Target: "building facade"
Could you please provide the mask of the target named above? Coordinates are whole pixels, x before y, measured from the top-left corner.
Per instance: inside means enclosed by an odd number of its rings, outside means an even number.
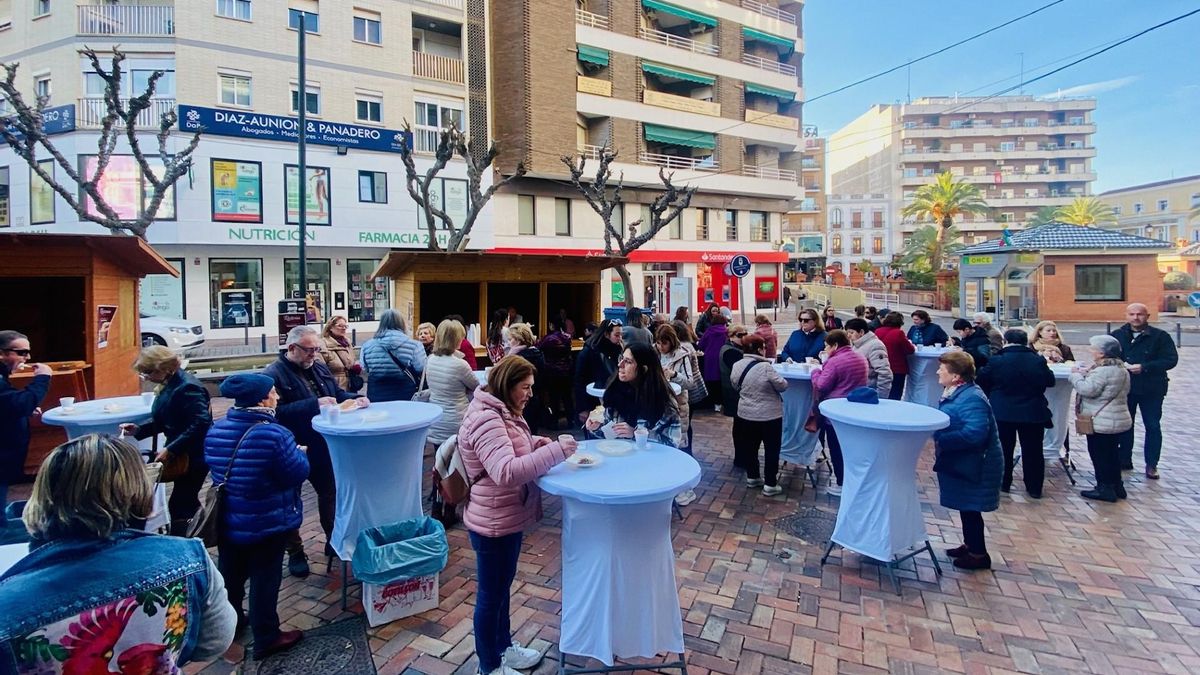
[[[848,195],[830,194],[828,198],[827,244],[828,256],[827,266],[848,276],[852,268],[866,262],[871,265],[871,275],[885,275],[890,271],[894,255],[900,252],[893,248],[893,216],[891,200],[884,194],[860,194]]]
[[[791,210],[783,216],[784,249],[789,253],[789,262],[784,272],[785,282],[795,281],[797,273],[802,273],[809,277],[818,276],[825,267],[828,250],[825,238],[827,218],[825,180],[825,159],[826,139],[819,136],[817,127],[806,124],[803,128],[804,146],[801,173],[801,192],[793,203]]]
[[[1196,211],[1200,206],[1200,175],[1185,177],[1114,189],[1100,194],[1099,199],[1112,207],[1118,219],[1116,228],[1124,232],[1172,242],[1182,239],[1192,242],[1200,242],[1200,220]]]

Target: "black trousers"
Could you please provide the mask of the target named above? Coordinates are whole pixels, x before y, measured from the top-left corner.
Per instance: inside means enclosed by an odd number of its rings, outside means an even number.
[[[826,419],[823,423],[822,427],[824,431],[826,447],[828,449],[836,483],[840,487],[844,482],[844,461],[839,439],[831,422]]]
[[[1097,484],[1115,486],[1122,483],[1121,470],[1118,458],[1118,450],[1121,434],[1096,434],[1087,435],[1088,451],[1094,467]]]
[[[285,543],[289,533],[279,533],[250,544],[235,544],[223,540],[218,543],[218,568],[225,580],[229,602],[240,616],[244,614],[243,605],[246,582],[249,581],[249,612],[248,617],[256,648],[261,649],[273,643],[280,633],[277,605],[282,576],[282,563]]]
[[[975,511],[961,511],[960,516],[962,523],[963,537],[964,543],[970,553],[978,555],[987,555],[984,532],[984,524],[982,513]]]
[[[1006,491],[1011,487],[1013,476],[1015,448],[1018,438],[1021,447],[1024,482],[1027,491],[1034,495],[1040,495],[1043,488],[1044,472],[1043,444],[1045,425],[1036,423],[1017,423],[996,421],[1005,463],[1002,485]]]
[[[319,520],[326,537],[327,546],[330,539],[334,523],[336,504],[336,487],[332,465],[327,447],[319,448],[310,447],[307,454],[310,466],[309,481],[317,494],[317,503]],[[286,541],[286,550],[289,555],[304,554],[304,543],[297,529],[288,534]]]
[[[171,518],[170,527],[170,534],[174,536],[185,536],[189,520],[195,515],[200,505],[199,494],[203,484],[209,474],[209,470],[202,456],[190,455],[188,471],[173,482],[172,489],[168,502],[168,510]]]
[[[753,421],[744,419],[739,416],[735,418],[734,446],[735,450],[735,466],[740,466],[747,471],[747,478],[756,479],[760,477],[758,449],[761,444],[764,449],[764,469],[763,478],[766,485],[773,486],[777,484],[782,435],[782,418],[765,421]]]
[[[907,374],[894,374],[888,399],[893,400],[901,400],[906,380]]]

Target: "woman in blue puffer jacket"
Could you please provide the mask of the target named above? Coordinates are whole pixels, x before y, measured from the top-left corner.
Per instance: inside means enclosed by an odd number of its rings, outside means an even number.
[[[367,374],[368,395],[373,402],[411,400],[417,389],[426,361],[424,346],[407,334],[404,318],[395,309],[388,309],[381,315],[379,327],[374,337],[366,342],[361,351],[362,368]]]
[[[256,660],[290,648],[303,637],[299,630],[281,632],[276,608],[282,576],[283,557],[288,534],[300,526],[304,517],[299,487],[309,474],[309,462],[290,431],[274,419],[278,397],[272,377],[248,373],[230,376],[220,386],[221,395],[234,399],[234,407],[210,429],[205,441],[205,459],[211,471],[213,483],[226,485],[218,543],[218,568],[225,579],[229,601],[238,614],[239,631],[247,622],[242,606],[247,579],[251,583],[249,622],[254,638]]]

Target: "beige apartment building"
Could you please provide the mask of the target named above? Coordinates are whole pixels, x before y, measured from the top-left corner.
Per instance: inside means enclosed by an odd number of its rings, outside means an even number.
[[[1200,208],[1200,174],[1109,190],[1099,195],[1099,199],[1113,208],[1118,218],[1117,228],[1124,232],[1164,240],[1174,243],[1179,239],[1184,239],[1191,243],[1200,242],[1200,217],[1194,216],[1196,209]]]
[[[987,216],[965,216],[957,224],[967,245],[998,236],[1004,228],[1019,228],[1043,207],[1068,205],[1074,197],[1089,195],[1096,176],[1091,163],[1097,152],[1093,144],[1095,99],[1043,99],[1030,96],[1003,96],[994,98],[926,97],[907,104],[882,104],[874,106],[831,136],[827,153],[830,178],[829,192],[844,194],[888,194],[898,215],[919,186],[931,182],[936,175],[948,170],[958,179],[977,184],[990,208]],[[901,251],[903,238],[919,226],[909,219],[899,223]]]
[[[648,205],[657,193],[659,169],[673,173],[676,185],[695,185],[699,191],[682,217],[630,256],[634,297],[624,299],[617,276],[608,271],[601,286],[601,305],[635,305],[667,312],[684,303],[699,311],[710,301],[737,308],[768,305],[779,297],[780,266],[788,260],[781,237],[781,220],[798,194],[803,158],[800,120],[802,43],[799,2],[616,0],[516,0],[491,3],[493,130],[502,152],[498,161],[501,172],[510,173],[519,160],[528,168],[527,176],[508,185],[492,203],[496,252],[584,256],[604,251],[602,221],[571,186],[561,155],[584,155],[593,171],[600,148],[608,144],[619,153],[612,172],[623,177],[625,212],[617,217],[624,223],[647,217]],[[730,272],[727,263],[737,254],[747,254],[754,267],[742,285]]]
[[[828,249],[825,240],[827,210],[827,196],[825,188],[826,140],[819,136],[816,126],[806,124],[803,128],[803,139],[804,147],[801,168],[801,179],[802,191],[792,205],[791,209],[783,218],[784,250],[789,253],[790,259],[784,271],[784,282],[793,282],[798,272],[812,276],[820,274],[825,266]]]

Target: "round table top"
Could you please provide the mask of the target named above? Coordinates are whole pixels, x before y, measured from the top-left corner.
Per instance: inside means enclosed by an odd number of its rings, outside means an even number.
[[[675,448],[650,441],[645,450],[636,450],[625,455],[611,456],[598,452],[598,443],[634,443],[630,441],[603,441],[589,440],[579,442],[578,453],[587,453],[599,457],[600,463],[596,466],[577,468],[565,463],[558,464],[538,480],[539,486],[548,493],[597,504],[631,504],[652,502],[672,498],[679,493],[698,484],[700,476],[700,466],[693,457]]]
[[[476,377],[480,385],[487,385],[487,371],[483,370],[477,370],[472,372]]]
[[[880,400],[878,404],[856,403],[844,398],[839,398],[820,402],[819,407],[821,414],[832,420],[866,428],[893,431],[933,431],[947,427],[950,423],[950,417],[940,410],[924,405],[902,401]]]
[[[1067,380],[1069,377],[1075,365],[1072,361],[1071,363],[1049,364],[1049,367],[1057,380]]]
[[[931,346],[918,345],[915,352],[909,356],[921,358],[937,358],[946,353],[953,350],[952,348]]]
[[[794,363],[792,364],[782,363],[773,364],[777,372],[785,379],[790,380],[796,380],[811,381],[812,375],[812,370],[817,367],[810,364],[802,364]]]
[[[597,387],[592,383],[585,386],[586,393],[597,398],[602,398],[606,390],[605,388]],[[675,396],[681,394],[682,390],[679,384],[672,382],[668,383]]]
[[[29,543],[19,543],[17,544],[0,545],[0,573],[1,575],[23,558],[27,556],[29,552]]]
[[[69,413],[59,406],[43,412],[42,423],[59,426],[101,424],[117,424],[143,417],[148,417],[151,413],[151,406],[143,402],[141,396],[126,396],[77,402]]]
[[[372,402],[368,407],[341,412],[339,420],[336,424],[332,424],[319,415],[312,418],[313,429],[325,436],[353,436],[376,435],[403,432],[430,426],[443,415],[442,407],[432,403],[408,401],[393,401],[389,402]]]

